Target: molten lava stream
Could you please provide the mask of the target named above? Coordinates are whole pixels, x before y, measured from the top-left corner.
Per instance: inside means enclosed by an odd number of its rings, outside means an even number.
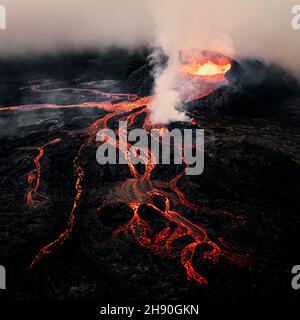
[[[102,103],[101,105],[105,110],[109,110],[113,109],[118,110],[107,115],[97,120],[88,127],[85,131],[88,136],[83,143],[80,148],[73,162],[75,175],[77,176],[75,187],[76,191],[77,191],[68,220],[67,227],[58,237],[57,239],[40,249],[40,250],[31,263],[28,269],[32,269],[39,260],[45,255],[49,254],[58,247],[62,245],[69,237],[72,232],[74,227],[75,217],[75,212],[79,202],[82,196],[83,192],[82,182],[84,177],[84,171],[80,164],[81,155],[86,146],[87,146],[94,142],[97,134],[101,127],[108,128],[108,121],[115,117],[122,111],[131,111],[140,107],[143,106],[145,101],[149,101],[149,98],[142,98],[136,101],[124,103],[122,102],[112,105],[109,103]],[[136,170],[128,159],[128,164],[133,174],[137,176]],[[133,117],[133,115],[129,115],[128,118]],[[113,96],[116,98],[116,95]]]
[[[231,253],[235,248],[226,242],[223,238],[219,237],[220,244],[224,246],[226,250],[221,250],[219,246],[209,239],[205,229],[191,222],[177,211],[171,209],[171,195],[162,189],[171,189],[177,196],[182,205],[193,210],[198,210],[198,207],[188,201],[177,185],[178,181],[183,177],[183,171],[168,182],[156,181],[151,181],[151,173],[156,167],[156,161],[150,161],[156,157],[151,151],[140,149],[140,156],[144,163],[145,171],[140,174],[132,163],[129,152],[124,153],[132,178],[124,181],[116,195],[132,209],[133,213],[132,219],[126,224],[120,227],[114,232],[115,237],[121,232],[132,233],[139,245],[150,250],[159,256],[172,258],[176,257],[174,244],[175,240],[187,236],[193,238],[192,242],[184,246],[180,253],[182,264],[186,270],[188,279],[192,279],[201,284],[206,284],[207,280],[194,270],[193,260],[197,246],[204,244],[210,248],[203,255],[203,259],[216,263],[221,255],[233,262],[243,264],[246,259],[242,256]],[[42,92],[71,90],[75,92],[85,90],[97,94],[102,95],[111,100],[106,102],[91,102],[74,105],[51,105],[15,106],[2,108],[0,111],[23,110],[32,110],[40,108],[101,108],[110,112],[92,123],[88,128],[77,132],[84,136],[84,140],[73,161],[74,173],[76,177],[75,187],[76,193],[68,219],[66,229],[53,241],[41,248],[30,264],[29,269],[32,269],[41,258],[61,246],[70,236],[74,228],[76,210],[84,192],[83,183],[85,173],[81,164],[84,150],[96,141],[96,136],[100,128],[109,128],[109,123],[115,119],[127,121],[129,127],[134,125],[136,117],[144,113],[145,117],[143,128],[151,136],[150,110],[147,108],[153,97],[140,98],[135,95],[127,94],[111,94],[92,89],[81,89],[63,88],[44,90]],[[172,233],[170,228],[166,228],[154,235],[149,224],[139,216],[138,211],[141,205],[146,205],[157,211],[166,219],[177,226]],[[43,156],[45,147],[60,141],[60,139],[56,139],[40,147],[34,148],[40,152],[34,161],[37,168],[28,174],[28,181],[32,183],[36,181],[35,187],[27,194],[27,198],[31,203],[33,194],[37,194],[40,182],[40,160]],[[193,71],[200,76],[205,72],[211,76],[216,72],[213,66],[209,63]],[[119,141],[108,139],[109,143],[121,150],[127,150],[132,147],[129,143],[124,146]],[[160,197],[164,200],[165,208],[163,209],[157,207],[154,202],[154,197]],[[221,74],[226,72],[228,66],[217,68]],[[129,101],[112,103],[115,99],[125,98]],[[120,129],[120,135],[125,135],[125,128],[123,125]],[[33,86],[31,90],[42,91],[38,86]],[[164,126],[156,129],[164,132]],[[137,153],[138,149],[134,148],[132,151]],[[192,69],[185,69],[186,73]]]
[[[39,260],[45,255],[49,254],[58,247],[62,245],[70,236],[72,232],[74,227],[75,217],[75,212],[84,190],[82,184],[84,176],[84,171],[80,164],[81,155],[84,148],[91,143],[94,139],[102,123],[106,124],[110,118],[114,117],[117,114],[113,113],[107,115],[100,119],[94,122],[87,130],[90,135],[86,138],[85,142],[81,146],[77,154],[73,161],[74,171],[77,178],[75,184],[76,194],[68,220],[67,224],[67,228],[59,235],[57,239],[40,249],[40,250],[31,263],[28,269],[32,269]]]
[[[32,198],[35,196],[39,198],[46,199],[47,199],[47,197],[39,193],[38,190],[40,185],[41,173],[41,166],[40,161],[44,154],[44,150],[47,146],[55,144],[60,142],[62,140],[59,138],[52,140],[41,146],[37,147],[21,148],[24,150],[37,150],[39,154],[35,157],[33,161],[35,165],[35,169],[34,169],[28,173],[27,178],[28,183],[31,185],[35,182],[35,184],[33,188],[28,191],[26,198],[28,204],[34,204],[39,201],[35,199]]]

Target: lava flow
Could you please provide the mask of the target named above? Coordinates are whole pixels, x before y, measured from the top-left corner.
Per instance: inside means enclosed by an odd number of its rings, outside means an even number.
[[[198,99],[208,95],[219,87],[229,84],[225,77],[226,72],[230,71],[232,62],[230,58],[211,51],[205,51],[200,53],[197,49],[193,51],[188,51],[181,54],[181,64],[179,69],[178,84],[178,90],[182,100],[187,101]]]
[[[38,155],[33,159],[33,161],[35,165],[35,169],[32,170],[28,173],[27,178],[28,184],[30,185],[34,184],[34,187],[28,191],[26,198],[28,204],[33,204],[39,201],[39,199],[47,199],[47,197],[38,192],[40,184],[41,174],[41,168],[40,161],[44,154],[44,150],[47,146],[55,144],[60,142],[61,140],[59,137],[48,142],[41,146],[36,147],[32,147],[22,148],[22,150],[30,150],[30,151],[34,150],[38,151]]]
[[[198,207],[190,202],[178,186],[178,182],[183,176],[183,171],[168,181],[152,180],[151,176],[156,167],[156,163],[150,162],[151,156],[155,157],[150,151],[141,149],[133,152],[140,152],[140,157],[144,159],[144,169],[141,173],[131,162],[129,152],[124,154],[132,177],[116,185],[108,191],[103,201],[103,205],[100,209],[108,204],[120,201],[127,204],[132,210],[132,217],[130,221],[117,229],[114,233],[115,238],[121,233],[133,235],[139,245],[150,250],[155,254],[165,258],[176,258],[179,254],[181,263],[186,270],[188,279],[192,279],[201,284],[207,284],[207,279],[195,270],[194,263],[196,248],[203,245],[206,249],[203,255],[203,260],[213,263],[217,262],[221,255],[240,265],[246,265],[248,257],[231,252],[236,248],[221,237],[212,242],[206,230],[184,217],[184,213],[174,209],[174,198],[180,206],[188,210],[201,211]],[[103,96],[108,101],[102,102],[89,102],[73,105],[51,105],[45,104],[25,106],[14,106],[1,108],[0,111],[21,110],[31,110],[43,108],[101,108],[107,111],[106,115],[96,120],[86,129],[79,131],[71,131],[66,134],[80,134],[84,140],[73,161],[76,194],[70,211],[66,229],[53,241],[40,249],[32,261],[28,269],[32,269],[41,258],[59,248],[70,236],[73,230],[79,203],[84,194],[83,180],[86,175],[82,164],[85,152],[88,146],[95,144],[98,131],[103,128],[110,128],[115,121],[127,121],[128,127],[134,127],[138,116],[144,114],[142,128],[151,136],[151,125],[149,106],[153,97],[140,97],[130,94],[112,94],[93,89],[62,88],[58,89],[41,89],[37,84],[31,88],[34,92],[69,91],[77,92],[87,90],[94,94]],[[226,59],[223,64],[210,61],[193,63],[188,66],[183,65],[183,69],[188,75],[197,77],[201,76],[212,77],[225,73],[231,66]],[[44,153],[44,148],[59,142],[64,138],[62,137],[51,141],[39,147],[33,148],[39,152],[34,161],[36,168],[27,175],[29,184],[35,183],[34,187],[27,193],[27,202],[32,205],[37,205],[32,196],[46,198],[38,192],[41,176],[41,166],[40,162]],[[143,205],[157,211],[162,217],[176,226],[174,230],[168,227],[155,234],[148,223],[139,216],[139,209]],[[176,240],[187,236],[191,238],[190,243],[186,245],[177,253],[174,244]],[[124,149],[117,140],[108,139],[109,143],[120,150]],[[158,207],[155,201],[159,197],[164,204],[164,208]],[[214,90],[216,85],[212,85],[207,90]],[[130,150],[129,142],[125,149]],[[163,126],[156,129],[163,131]],[[209,82],[216,84],[215,79]],[[119,134],[123,132],[121,127]]]

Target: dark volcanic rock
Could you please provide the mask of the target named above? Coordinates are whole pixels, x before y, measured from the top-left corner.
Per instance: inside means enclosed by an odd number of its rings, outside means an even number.
[[[138,94],[140,96],[150,96],[152,93],[154,83],[154,79],[152,75],[152,67],[148,64],[146,64],[140,68],[129,75],[123,86],[124,91],[128,91],[129,92]]]
[[[7,266],[9,289],[0,293],[7,300],[42,300],[57,299],[117,301],[146,299],[169,300],[187,299],[201,301],[231,298],[247,299],[283,298],[297,300],[290,286],[291,277],[290,268],[299,262],[299,212],[300,146],[299,135],[300,95],[295,82],[279,69],[265,66],[258,62],[247,62],[239,64],[234,63],[232,71],[227,76],[231,84],[202,99],[189,104],[188,111],[205,130],[206,140],[205,170],[202,176],[184,176],[178,184],[189,200],[198,205],[199,210],[194,211],[173,200],[172,205],[194,223],[203,226],[214,242],[224,238],[242,254],[251,254],[251,268],[240,267],[222,258],[217,264],[203,262],[201,248],[195,258],[195,268],[209,279],[208,287],[186,280],[186,273],[179,260],[163,259],[139,246],[132,236],[113,238],[113,232],[132,218],[132,210],[124,203],[116,185],[130,176],[127,166],[99,166],[95,160],[95,147],[86,147],[81,162],[85,170],[84,193],[76,212],[74,230],[63,246],[43,258],[30,273],[26,269],[39,249],[55,239],[65,228],[76,192],[73,160],[86,136],[83,129],[107,112],[100,110],[51,110],[1,113],[0,158],[1,189],[0,232],[0,264]],[[115,53],[115,59],[107,54],[101,58],[87,55],[72,58],[66,65],[62,63],[65,57],[27,61],[23,73],[16,62],[0,61],[0,68],[7,78],[1,88],[1,105],[55,101],[70,103],[96,99],[92,94],[64,93],[61,97],[46,93],[42,96],[29,90],[19,91],[21,85],[29,87],[36,78],[53,76],[57,73],[59,78],[46,81],[48,88],[63,87],[86,87],[88,82],[99,88],[99,80],[118,80],[114,89],[109,82],[110,90],[122,89],[143,95],[150,94],[153,82],[150,68],[146,63],[147,56],[138,54],[121,59],[121,54]],[[27,207],[25,199],[28,188],[27,173],[34,168],[33,158],[38,152],[24,147],[39,146],[58,136],[63,138],[60,143],[47,147],[41,161],[41,193],[48,196],[34,207]],[[143,205],[138,212],[156,232],[174,226],[156,212]],[[162,179],[168,180],[180,171],[178,166],[158,167],[153,174],[153,180]],[[190,128],[190,123],[172,123],[169,127]],[[179,248],[190,240],[187,236],[175,244]],[[135,126],[140,126],[143,118],[137,118]],[[70,130],[79,130],[79,134],[70,134]],[[105,204],[106,196],[114,203]],[[157,200],[157,207],[165,205]]]
[[[247,60],[239,62],[233,61],[231,70],[227,72],[226,77],[229,81],[229,85],[218,89],[209,95],[199,100],[194,100],[188,104],[188,110],[193,114],[209,119],[209,121],[220,120],[226,117],[249,117],[266,116],[271,115],[280,117],[281,110],[278,106],[283,99],[292,96],[298,96],[300,89],[298,81],[284,70],[274,65],[266,65],[259,61],[255,60]]]

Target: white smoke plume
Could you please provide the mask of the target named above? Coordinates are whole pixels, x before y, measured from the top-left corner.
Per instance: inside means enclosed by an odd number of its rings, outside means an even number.
[[[167,122],[171,120],[183,120],[184,116],[175,109],[179,101],[174,90],[176,78],[179,53],[195,49],[203,50],[208,49],[222,53],[233,58],[246,57],[250,56],[264,59],[269,63],[276,63],[286,68],[300,78],[300,34],[293,30],[291,26],[292,15],[291,14],[295,1],[291,0],[266,0],[262,1],[254,0],[250,2],[245,0],[228,0],[224,1],[212,0],[208,1],[202,0],[190,0],[180,1],[166,0],[162,1],[152,0],[151,6],[155,29],[155,39],[170,59],[166,69],[156,77],[155,98],[152,107],[152,116],[154,121]]]
[[[180,52],[192,49],[211,49],[236,58],[248,56],[262,58],[269,62],[278,64],[287,69],[300,78],[300,31],[293,30],[291,23],[293,18],[292,9],[299,1],[295,0],[153,0],[41,0],[0,0],[0,4],[6,7],[7,15],[7,30],[0,30],[0,56],[52,52],[67,48],[78,49],[98,48],[102,49],[113,45],[121,47],[133,48],[141,46],[160,46],[169,59],[165,70],[156,69],[155,97],[152,108],[153,121],[162,122],[184,119],[183,115],[174,108],[178,102],[178,97],[174,88],[176,84],[176,71]]]
[[[185,121],[185,114],[175,109],[177,105],[180,102],[178,93],[175,88],[175,84],[177,71],[179,66],[179,57],[178,52],[175,51],[175,53],[171,52],[168,56],[168,62],[167,67],[163,70],[161,70],[160,62],[155,68],[155,72],[154,76],[155,80],[154,97],[153,101],[151,105],[151,114],[153,122],[162,124],[167,123],[171,121]]]

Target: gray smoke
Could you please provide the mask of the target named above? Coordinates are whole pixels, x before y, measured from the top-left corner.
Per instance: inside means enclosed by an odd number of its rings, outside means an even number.
[[[178,99],[175,89],[179,52],[195,48],[216,50],[235,58],[251,56],[261,58],[271,63],[276,63],[287,69],[300,78],[300,32],[292,29],[292,7],[297,4],[297,0],[197,0],[61,0],[0,0],[7,10],[7,30],[0,30],[0,56],[42,52],[53,52],[67,48],[77,49],[88,48],[106,48],[112,45],[130,48],[141,46],[159,46],[170,57],[165,70],[156,69],[155,99],[152,106],[152,116],[155,121],[183,120],[184,116],[175,109]]]

